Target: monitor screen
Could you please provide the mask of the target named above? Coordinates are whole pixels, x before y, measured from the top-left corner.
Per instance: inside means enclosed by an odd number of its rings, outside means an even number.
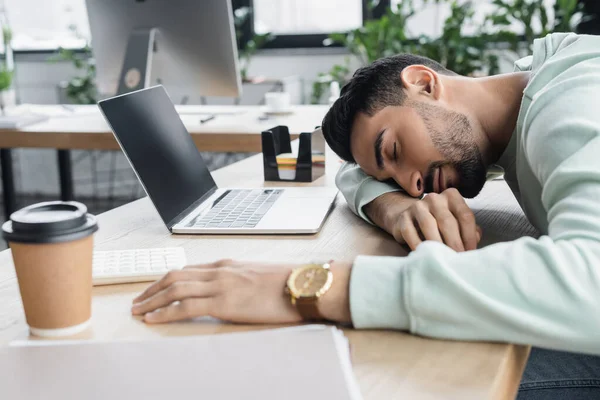
[[[177,112],[165,89],[161,85],[101,101],[99,105],[122,149],[164,222],[170,228],[184,217],[183,213],[216,190],[216,185],[205,163]]]

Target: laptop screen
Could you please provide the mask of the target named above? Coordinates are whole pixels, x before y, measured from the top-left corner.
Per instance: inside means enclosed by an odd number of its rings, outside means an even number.
[[[186,215],[180,215],[205,195],[216,189],[216,185],[206,165],[162,85],[150,88],[98,102],[100,107],[130,163],[166,225],[170,228]]]

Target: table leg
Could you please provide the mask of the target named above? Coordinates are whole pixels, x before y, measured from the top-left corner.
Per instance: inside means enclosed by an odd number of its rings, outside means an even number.
[[[16,197],[14,183],[14,178],[12,158],[12,149],[0,149],[0,163],[2,178],[3,199],[4,205],[4,209],[6,220],[8,220],[10,216],[16,209]]]
[[[61,199],[64,201],[70,201],[74,199],[72,174],[71,155],[69,150],[57,150],[60,183],[61,195]]]

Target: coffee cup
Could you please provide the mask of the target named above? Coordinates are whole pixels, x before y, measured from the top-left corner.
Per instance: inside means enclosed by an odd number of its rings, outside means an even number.
[[[4,239],[8,242],[11,249],[27,323],[32,335],[44,337],[56,337],[73,335],[83,331],[90,325],[91,307],[93,244],[93,235],[98,229],[96,218],[88,213],[85,205],[75,202],[45,202],[26,207],[12,214],[9,219],[2,227]]]
[[[275,113],[282,112],[290,112],[290,103],[291,101],[289,92],[267,92],[265,95],[265,103],[267,112],[271,112]]]

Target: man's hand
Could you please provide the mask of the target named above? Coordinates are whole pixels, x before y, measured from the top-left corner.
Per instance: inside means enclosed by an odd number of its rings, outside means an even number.
[[[204,316],[209,316],[230,322],[278,324],[300,322],[301,318],[296,309],[290,302],[290,296],[285,293],[286,281],[293,268],[299,265],[266,265],[223,260],[215,263],[187,267],[180,271],[172,271],[153,284],[133,301],[132,314],[144,316],[144,321],[148,323],[162,323]],[[334,278],[332,287],[319,301],[319,310],[325,318],[333,321],[350,322],[348,291],[351,264],[333,263],[332,268]]]
[[[399,243],[406,244],[414,251],[423,240],[434,240],[445,244],[457,251],[475,250],[481,238],[481,230],[476,224],[474,214],[458,191],[451,187],[440,194],[430,193],[422,199],[412,199],[398,193],[388,193],[370,203],[365,210],[374,223],[383,228],[395,238]]]

